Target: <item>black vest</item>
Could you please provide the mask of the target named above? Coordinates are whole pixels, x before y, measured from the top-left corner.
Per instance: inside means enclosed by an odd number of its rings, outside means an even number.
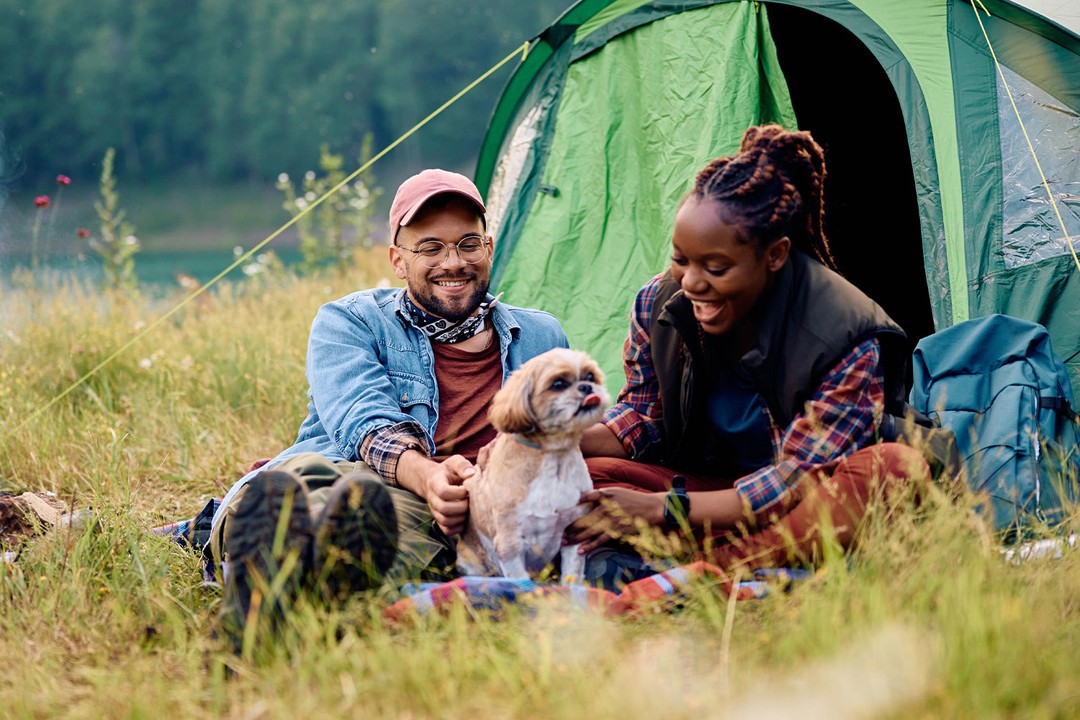
[[[795,250],[751,312],[760,315],[756,344],[739,360],[739,371],[749,378],[766,403],[774,421],[782,428],[787,427],[817,389],[824,376],[854,347],[872,336],[879,339],[885,376],[886,413],[902,414],[906,396],[905,381],[909,350],[904,332],[880,307],[843,277]],[[668,272],[660,282],[649,323],[652,358],[660,389],[665,434],[663,447],[641,459],[693,471],[707,471],[716,464],[708,453],[708,428],[702,408],[703,392],[695,392],[694,368],[707,368],[692,307]]]

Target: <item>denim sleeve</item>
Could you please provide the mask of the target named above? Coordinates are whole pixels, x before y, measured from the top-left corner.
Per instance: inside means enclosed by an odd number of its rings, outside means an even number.
[[[369,434],[380,428],[416,421],[402,408],[411,403],[431,402],[430,394],[419,376],[412,377],[406,372],[399,372],[396,379],[391,376],[389,353],[415,353],[417,348],[393,348],[384,343],[380,344],[366,322],[343,303],[330,303],[320,308],[313,323],[309,339],[306,367],[311,402],[326,434],[344,458],[358,457],[359,445]]]

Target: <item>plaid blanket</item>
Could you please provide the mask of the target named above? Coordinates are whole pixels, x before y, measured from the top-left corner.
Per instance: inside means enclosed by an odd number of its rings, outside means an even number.
[[[392,623],[400,623],[425,614],[445,612],[456,604],[482,610],[496,610],[509,603],[548,598],[563,598],[574,606],[599,611],[608,616],[632,616],[678,604],[684,597],[683,591],[694,582],[707,582],[714,585],[717,592],[729,598],[734,591],[736,600],[760,599],[766,595],[770,585],[785,585],[810,575],[806,570],[768,569],[755,571],[751,579],[735,583],[725,572],[715,565],[700,561],[680,566],[628,584],[619,594],[607,590],[581,585],[553,585],[509,578],[466,576],[448,582],[404,586],[403,591],[407,596],[384,609],[384,618]]]

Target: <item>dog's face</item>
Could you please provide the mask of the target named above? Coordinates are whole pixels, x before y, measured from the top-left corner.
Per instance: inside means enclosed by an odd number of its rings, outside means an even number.
[[[579,434],[598,421],[611,399],[603,385],[603,375],[595,361],[583,352],[557,348],[530,359],[512,374],[505,385],[495,395],[488,415],[493,425],[499,432],[532,435]]]

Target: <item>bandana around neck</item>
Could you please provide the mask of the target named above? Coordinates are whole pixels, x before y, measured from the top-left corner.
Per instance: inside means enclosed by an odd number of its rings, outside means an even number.
[[[450,344],[463,342],[477,335],[485,329],[485,320],[491,310],[501,297],[501,293],[490,300],[480,304],[477,314],[456,323],[430,314],[426,312],[411,301],[407,293],[404,294],[404,301],[413,324],[425,334],[431,341]]]

